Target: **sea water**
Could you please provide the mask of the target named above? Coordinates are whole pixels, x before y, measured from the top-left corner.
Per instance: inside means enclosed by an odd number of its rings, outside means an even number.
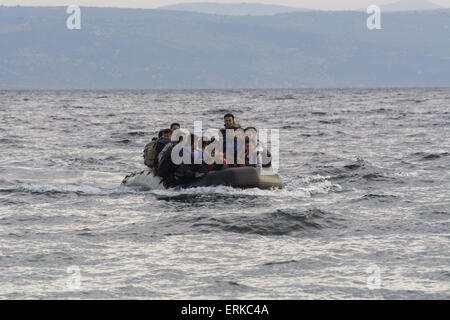
[[[450,89],[424,89],[268,90],[128,91],[0,91],[0,298],[5,299],[397,299],[450,299],[450,293]],[[128,188],[119,185],[126,174],[145,169],[142,156],[144,147],[158,131],[177,121],[190,130],[196,121],[202,121],[203,128],[223,128],[223,114],[232,112],[240,125],[279,131],[279,173],[285,184],[284,190],[235,189],[228,187],[209,187],[181,190],[147,190]]]

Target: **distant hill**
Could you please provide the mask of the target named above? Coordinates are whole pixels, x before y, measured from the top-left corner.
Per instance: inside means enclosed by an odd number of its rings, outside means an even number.
[[[267,16],[227,16],[163,10],[96,8],[82,8],[81,30],[67,30],[66,25],[66,7],[0,7],[0,89],[95,89],[210,88],[377,87],[408,86],[450,86],[450,10],[391,13],[383,15],[381,30],[369,30],[366,26],[367,14],[362,12],[322,12],[318,11]]]
[[[411,11],[429,10],[433,10],[442,9],[443,7],[429,1],[423,0],[405,0],[397,2],[391,4],[383,5],[380,6],[381,10],[385,12]]]
[[[312,11],[310,10],[286,6],[251,3],[205,3],[199,2],[197,3],[183,3],[165,6],[158,8],[165,10],[172,10],[194,12],[210,14],[228,15],[237,16],[245,16],[249,15],[258,16],[263,16],[284,13],[297,12]]]

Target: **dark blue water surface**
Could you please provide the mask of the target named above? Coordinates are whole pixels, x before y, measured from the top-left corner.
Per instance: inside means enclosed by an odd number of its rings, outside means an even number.
[[[336,299],[351,298],[374,299],[450,299],[450,293],[450,89],[363,89],[357,90],[103,91],[0,91],[0,299],[32,298],[47,299],[53,298],[210,299]],[[120,182],[127,173],[143,169],[142,149],[155,133],[175,120],[192,129],[194,121],[202,120],[204,129],[223,127],[222,116],[229,111],[234,112],[237,121],[245,126],[280,130],[280,174],[286,186],[283,190],[266,191],[213,187],[182,190],[140,190],[121,187]]]

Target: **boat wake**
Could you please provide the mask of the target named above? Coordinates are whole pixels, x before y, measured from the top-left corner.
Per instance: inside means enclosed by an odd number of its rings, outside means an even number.
[[[340,185],[331,183],[328,177],[318,176],[306,177],[283,178],[286,182],[284,189],[272,189],[264,190],[256,188],[242,189],[225,186],[217,186],[197,187],[181,189],[166,189],[161,186],[159,189],[150,189],[139,187],[129,187],[121,185],[116,187],[110,188],[102,187],[95,185],[83,183],[61,184],[44,184],[24,183],[0,189],[0,193],[5,194],[18,193],[41,194],[53,195],[56,194],[76,194],[82,196],[103,196],[127,194],[140,194],[153,195],[159,198],[172,197],[184,197],[200,195],[210,195],[233,196],[239,195],[246,196],[281,198],[307,198],[317,194],[326,194],[332,192],[338,192],[342,190]]]

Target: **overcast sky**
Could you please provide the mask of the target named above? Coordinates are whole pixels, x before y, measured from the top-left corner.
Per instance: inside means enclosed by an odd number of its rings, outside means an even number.
[[[359,9],[364,8],[372,4],[384,4],[396,2],[400,0],[199,0],[195,1],[189,0],[68,0],[70,1],[62,0],[0,0],[0,5],[11,5],[34,6],[40,5],[49,6],[62,6],[74,4],[81,6],[104,6],[117,7],[140,8],[155,8],[166,5],[187,2],[214,2],[231,3],[248,2],[272,4],[291,6],[302,8],[308,8],[326,10],[338,10]],[[450,0],[432,0],[430,1],[445,7],[450,7]]]

